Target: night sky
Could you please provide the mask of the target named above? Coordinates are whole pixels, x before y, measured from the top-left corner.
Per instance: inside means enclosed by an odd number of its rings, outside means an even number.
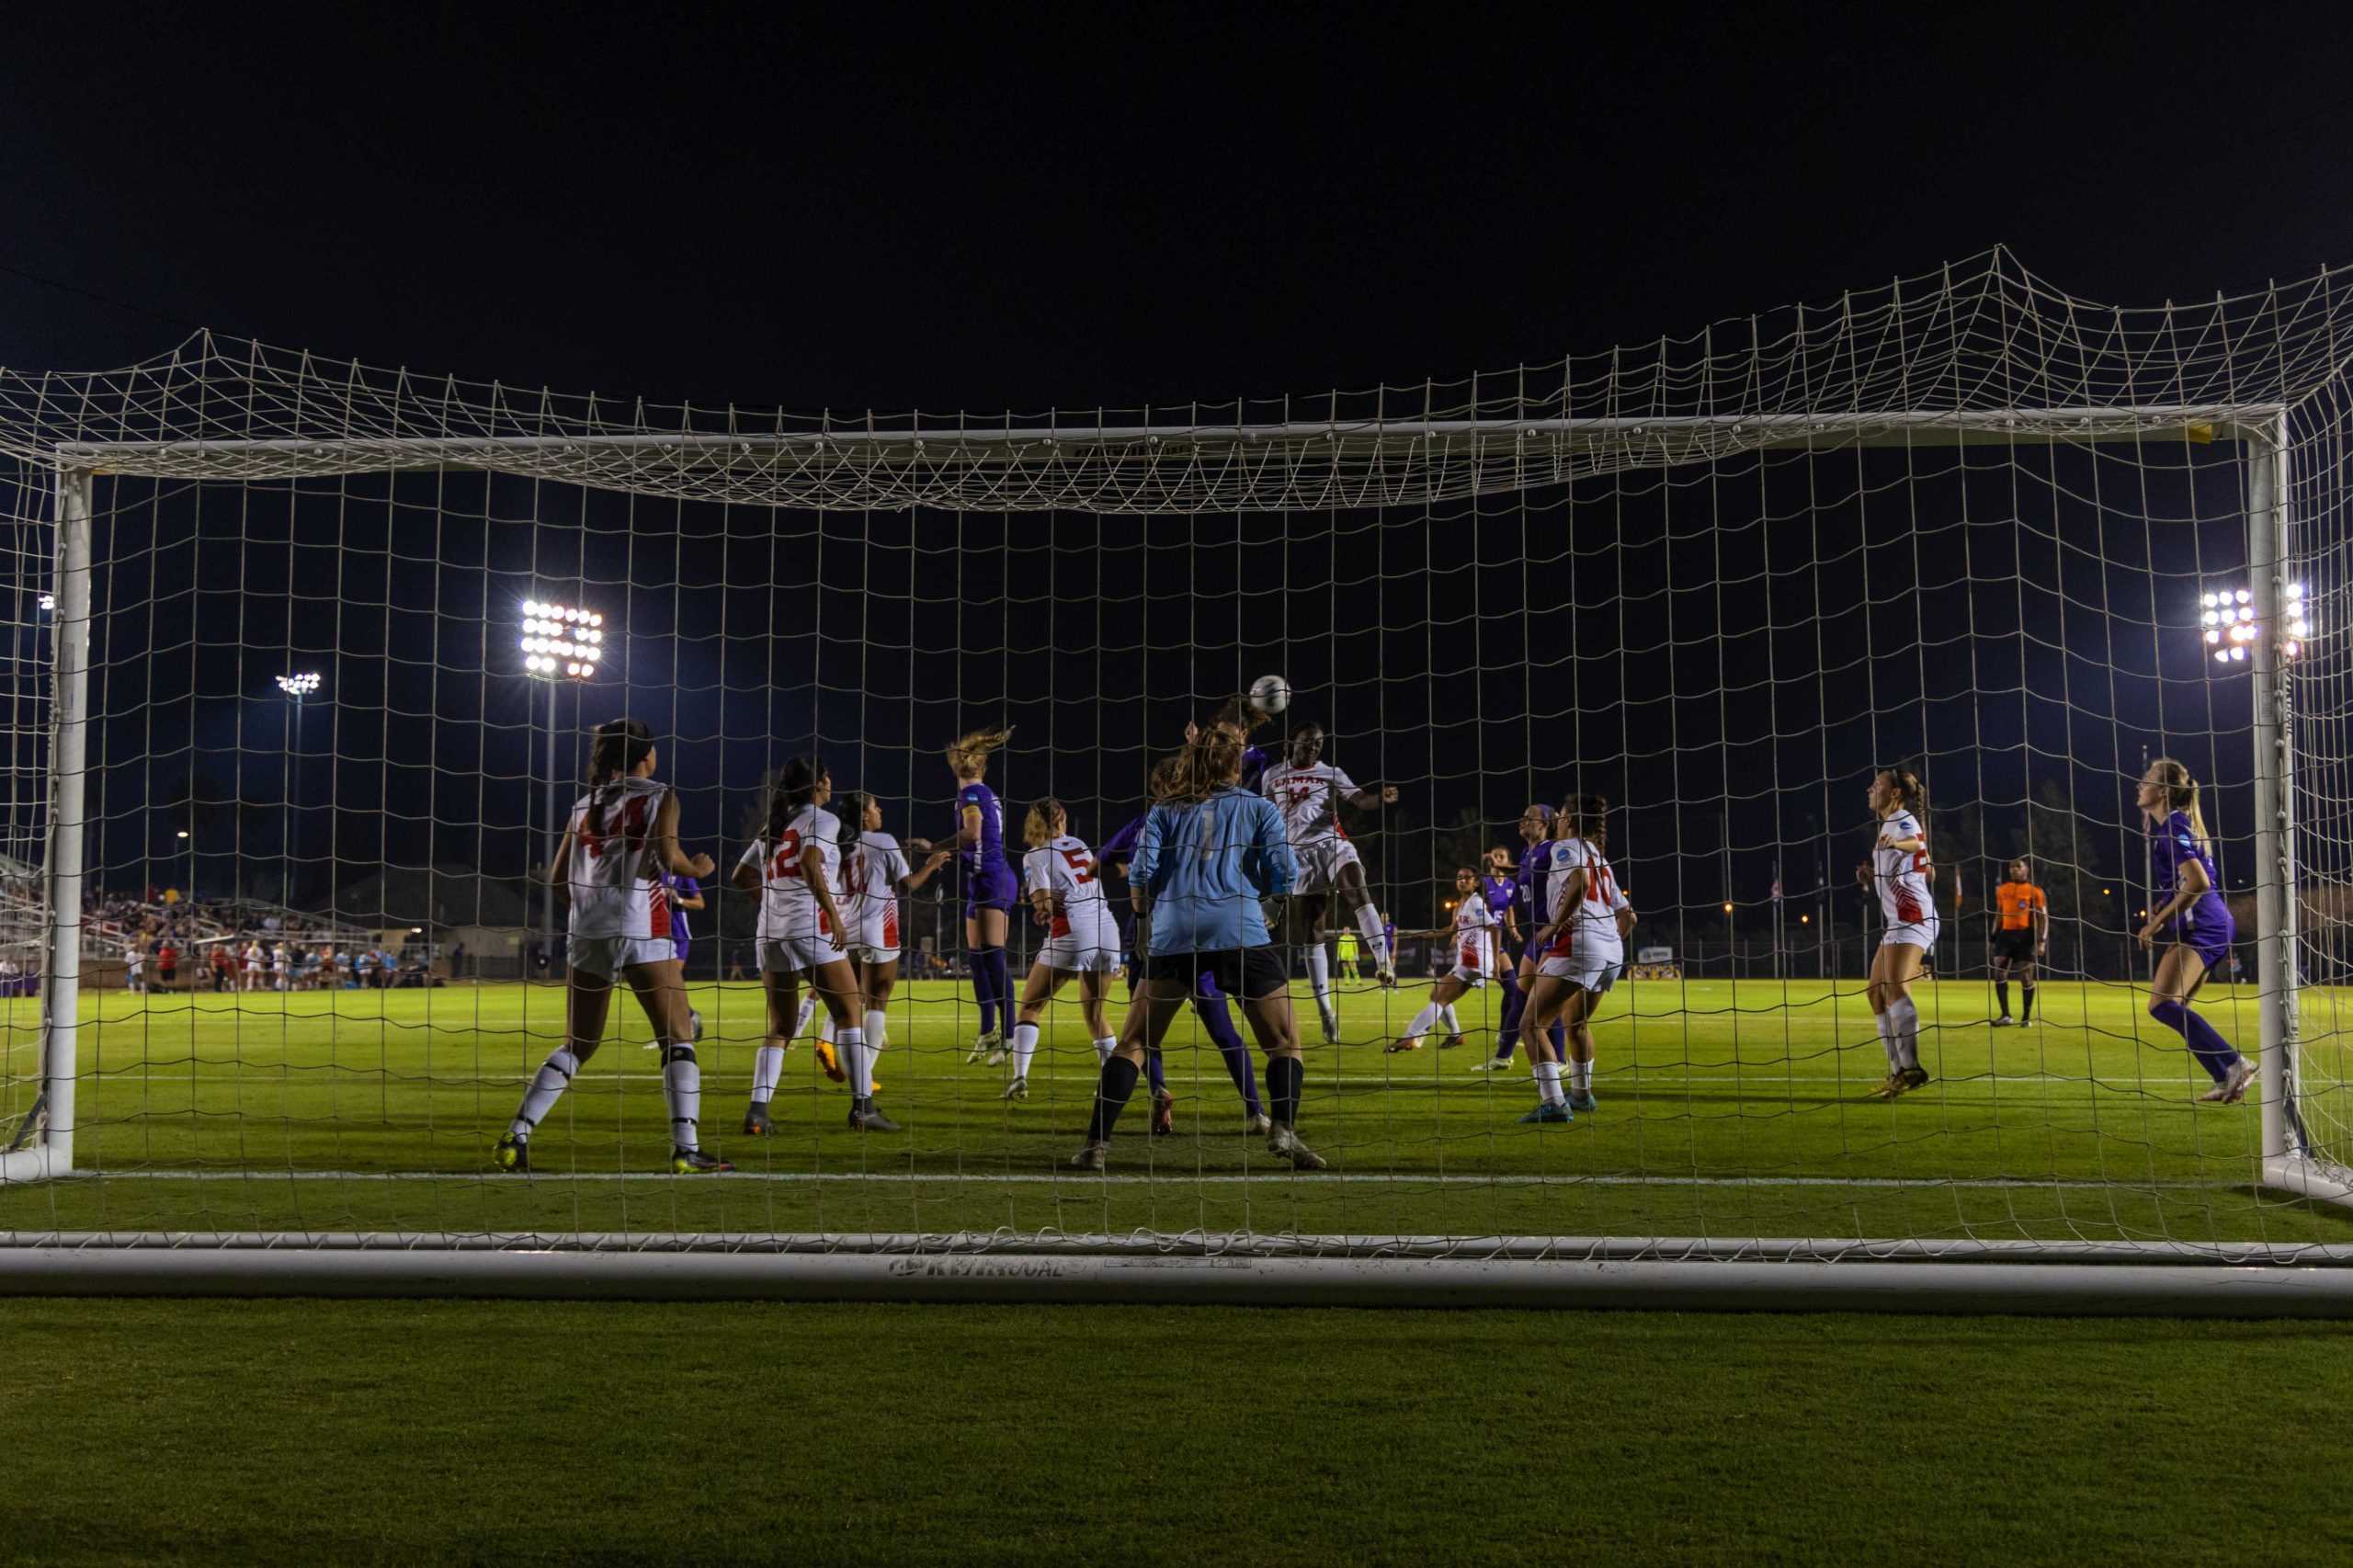
[[[729,26],[567,16],[487,27],[454,10],[343,36],[184,17],[14,18],[0,123],[0,365],[93,369],[156,355],[200,326],[336,357],[605,395],[815,411],[1120,406],[1394,384],[1607,349],[1926,271],[2001,243],[2059,288],[2121,304],[2240,292],[2353,257],[2342,36],[2255,37],[2052,17],[1855,31],[1820,21],[1529,24],[1517,13],[1028,13],[955,31],[922,12],[818,24],[767,12]],[[1494,824],[1580,780],[1627,800],[1625,879],[1649,909],[1759,908],[1776,864],[1793,892],[1843,880],[1861,844],[1860,769],[1895,756],[1927,757],[1940,801],[1988,804],[1995,841],[2039,783],[2086,796],[2072,853],[2093,874],[2137,863],[2114,779],[2148,737],[2211,736],[2225,784],[2245,697],[2204,683],[2197,649],[2117,653],[2130,603],[2238,564],[2226,483],[2176,453],[2147,512],[2199,521],[2160,546],[2137,519],[2100,508],[2088,523],[2108,610],[2079,631],[2063,610],[2085,579],[2019,505],[1972,502],[2015,470],[1938,471],[1915,563],[1871,582],[1910,624],[1964,627],[1953,646],[1844,667],[1824,647],[1886,637],[1835,563],[1791,573],[1786,534],[1720,533],[1691,561],[1689,485],[1475,507],[1460,517],[1165,520],[633,511],[507,480],[358,481],[224,513],[226,491],[141,505],[126,483],[106,597],[102,858],[116,882],[163,878],[176,821],[217,846],[199,876],[277,877],[285,791],[299,804],[297,902],[324,903],[382,860],[522,871],[545,759],[527,749],[537,693],[510,677],[512,600],[585,582],[629,599],[623,681],[583,697],[584,722],[629,707],[667,733],[698,831],[730,850],[763,771],[817,735],[842,776],[905,801],[897,831],[942,831],[949,786],[935,750],[960,725],[1006,713],[1024,726],[1001,789],[1090,799],[1078,831],[1104,837],[1132,805],[1147,749],[1240,679],[1286,668],[1358,777],[1386,773],[1422,797],[1386,825],[1385,878],[1417,921],[1464,813]],[[270,675],[301,662],[334,671],[290,784]],[[1794,472],[1768,463],[1729,469],[1707,515],[1786,516]],[[1808,502],[1807,551],[1879,537],[1859,499]],[[1747,733],[1724,672],[1779,657],[1767,739]],[[1677,597],[1745,573],[1770,585],[1727,610]],[[2091,475],[2048,456],[2024,466],[2055,494]],[[1791,616],[1812,627],[1815,652],[1772,651]],[[1848,466],[1856,497],[1906,476]],[[1663,721],[1682,755],[1642,761]],[[334,573],[335,614],[305,589]]]

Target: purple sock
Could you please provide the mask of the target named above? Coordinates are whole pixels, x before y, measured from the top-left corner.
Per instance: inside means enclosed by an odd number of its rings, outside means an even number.
[[[1196,1013],[1216,1047],[1251,1116],[1263,1114],[1252,1057],[1233,1023],[1226,1003],[1213,978],[1204,973],[1197,980]]]
[[[2240,1060],[2238,1054],[2208,1022],[2182,1003],[2170,1000],[2151,1006],[2150,1016],[2182,1035],[2191,1053],[2215,1082],[2221,1083]]]
[[[989,948],[972,948],[968,953],[972,989],[979,1010],[979,1032],[984,1035],[996,1028],[996,997],[988,960]]]
[[[1548,1037],[1553,1051],[1553,1061],[1563,1063],[1567,1062],[1565,1023],[1556,1020],[1548,1029]]]
[[[1166,1088],[1163,1051],[1155,1046],[1148,1051],[1146,1061],[1146,1074],[1149,1086],[1154,1094],[1165,1093]]]
[[[1006,1025],[1010,1026],[1013,1008],[1007,956],[1003,946],[983,948],[977,950],[974,967],[974,987],[980,1008],[982,1033],[987,1033],[995,1028],[997,1017],[1001,1013]]]
[[[1505,970],[1503,978],[1504,994],[1500,1028],[1495,1054],[1496,1060],[1508,1062],[1513,1059],[1518,1046],[1520,1025],[1526,1004],[1526,994],[1518,983],[1516,967]]]

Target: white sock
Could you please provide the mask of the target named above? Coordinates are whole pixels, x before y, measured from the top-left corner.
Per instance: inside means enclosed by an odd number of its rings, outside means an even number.
[[[1461,1032],[1459,1017],[1453,1004],[1447,1004],[1440,1008],[1440,1016],[1449,1036],[1459,1036]]]
[[[1040,1032],[1039,1026],[1032,1022],[1020,1022],[1016,1025],[1012,1041],[1014,1074],[1015,1079],[1026,1079],[1037,1047]]]
[[[1437,1022],[1441,1013],[1439,1005],[1431,1003],[1425,1006],[1415,1017],[1406,1032],[1408,1037],[1418,1037],[1426,1034]]]
[[[795,1024],[787,1039],[798,1039],[807,1032],[813,1016],[818,1005],[815,995],[812,994],[802,996]]]
[[[580,1062],[567,1044],[553,1051],[539,1069],[510,1127],[510,1135],[526,1141],[553,1106],[578,1070]]]
[[[1544,1062],[1537,1064],[1534,1073],[1540,1093],[1540,1097],[1544,1103],[1553,1105],[1565,1104],[1565,1095],[1561,1083],[1561,1066],[1558,1062]]]
[[[870,1056],[865,1045],[863,1030],[855,1028],[836,1029],[835,1040],[849,1085],[854,1103],[861,1103],[870,1097],[872,1082]]]
[[[768,1103],[780,1080],[785,1051],[781,1045],[764,1044],[756,1051],[754,1082],[751,1096],[753,1105],[765,1105]]]
[[[819,1023],[817,1038],[822,1041],[834,1044],[837,1040],[836,1029],[830,1014]]]
[[[881,1009],[869,1009],[864,1014],[864,1033],[870,1056],[878,1054],[886,1048],[886,1033],[887,1013]]]
[[[664,1085],[670,1115],[672,1142],[676,1148],[692,1151],[697,1148],[700,1090],[699,1063],[692,1044],[679,1044],[665,1050]]]
[[[1307,964],[1312,992],[1319,1011],[1329,1011],[1331,986],[1329,956],[1322,940],[1316,939],[1308,949]]]
[[[1115,1037],[1105,1037],[1093,1041],[1094,1048],[1098,1057],[1098,1064],[1107,1063],[1116,1051],[1117,1041]]]
[[[1391,955],[1381,915],[1372,904],[1368,903],[1357,912],[1358,925],[1371,952],[1377,969],[1387,969],[1391,963]]]
[[[1590,1092],[1594,1062],[1590,1060],[1581,1061],[1572,1061],[1570,1064],[1570,1080],[1572,1088],[1581,1094]]]
[[[1874,1021],[1883,1046],[1891,1073],[1901,1069],[1900,1050],[1894,1031],[1892,1011],[1876,1014]]]
[[[1890,1004],[1886,1016],[1890,1019],[1898,1065],[1906,1070],[1916,1068],[1918,1064],[1918,1016],[1915,1005],[1908,998],[1899,998]]]

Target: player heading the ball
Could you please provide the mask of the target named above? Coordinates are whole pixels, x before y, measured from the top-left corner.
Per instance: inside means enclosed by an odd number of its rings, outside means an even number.
[[[1338,1017],[1332,1002],[1328,956],[1320,935],[1331,896],[1336,892],[1373,955],[1378,983],[1392,989],[1397,982],[1384,920],[1373,903],[1358,851],[1348,838],[1338,810],[1343,802],[1367,812],[1398,801],[1397,788],[1377,782],[1360,789],[1343,770],[1322,760],[1327,734],[1320,724],[1309,720],[1292,729],[1286,758],[1266,769],[1260,790],[1282,812],[1290,843],[1300,868],[1299,886],[1288,910],[1288,940],[1307,946],[1311,983],[1327,1043],[1339,1040]]]

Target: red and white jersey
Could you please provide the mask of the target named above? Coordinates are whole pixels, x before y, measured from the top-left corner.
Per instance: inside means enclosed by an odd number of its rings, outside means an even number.
[[[1590,842],[1572,835],[1552,842],[1548,875],[1548,923],[1552,932],[1548,950],[1552,957],[1575,956],[1598,961],[1622,961],[1623,949],[1616,915],[1631,905],[1618,886],[1605,856]],[[1569,904],[1570,872],[1584,869],[1584,886],[1572,909]]]
[[[1474,892],[1460,900],[1454,915],[1457,967],[1483,976],[1496,974],[1496,932],[1500,922],[1482,892]]]
[[[1066,834],[1028,852],[1023,860],[1024,892],[1045,891],[1055,897],[1050,929],[1052,937],[1077,936],[1090,945],[1119,949],[1117,929],[1099,879],[1099,869],[1090,848],[1080,839]]]
[[[661,939],[670,937],[670,906],[660,892],[660,869],[655,866],[649,839],[670,787],[645,778],[628,777],[601,785],[575,802],[567,824],[573,839],[566,873],[570,897],[569,932],[574,937]]]
[[[802,805],[779,834],[753,842],[739,864],[758,868],[764,886],[756,935],[758,940],[808,940],[833,936],[821,904],[806,879],[805,865],[813,861],[837,902],[843,895],[838,819],[817,805]]]
[[[1270,766],[1262,776],[1261,791],[1278,805],[1285,821],[1289,841],[1295,846],[1324,839],[1347,836],[1337,808],[1342,798],[1358,793],[1358,787],[1342,769],[1321,762],[1302,769],[1286,761]]]
[[[845,919],[854,923],[896,906],[899,881],[912,873],[909,862],[895,836],[880,831],[859,833],[848,856],[844,881],[854,907],[843,909]]]
[[[1902,809],[1882,820],[1872,854],[1872,869],[1885,919],[1890,926],[1913,926],[1935,917],[1930,857],[1926,842],[1925,827],[1910,811]],[[1923,846],[1917,851],[1904,851],[1885,846],[1884,839],[1921,838]]]

